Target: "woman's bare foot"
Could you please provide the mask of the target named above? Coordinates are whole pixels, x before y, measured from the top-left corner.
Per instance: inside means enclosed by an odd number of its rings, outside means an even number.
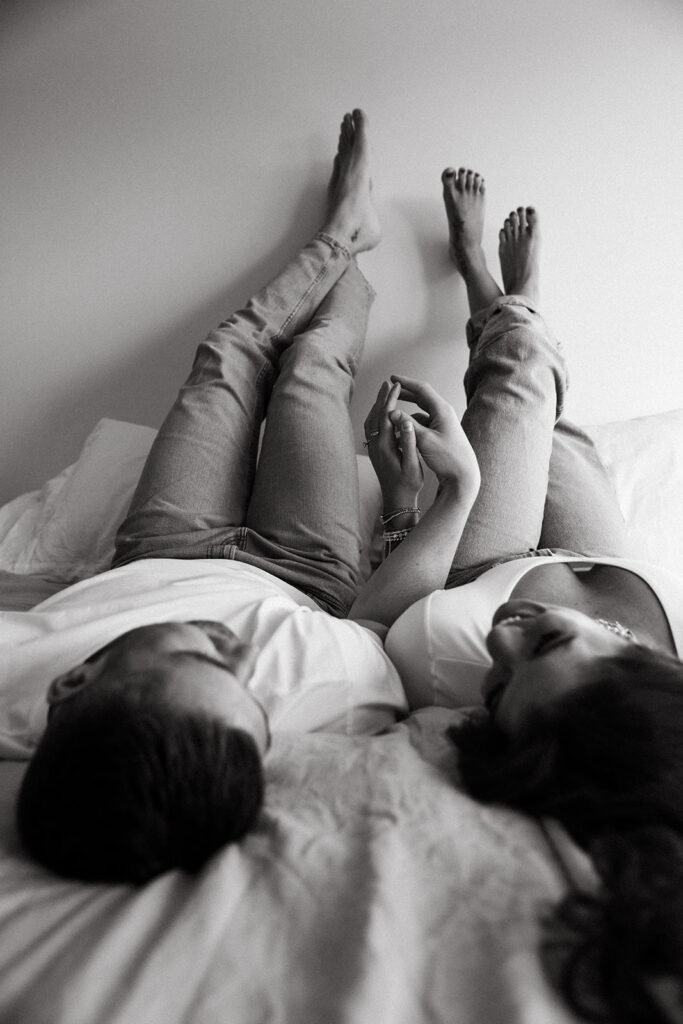
[[[447,168],[442,175],[443,193],[449,229],[449,252],[452,260],[466,283],[471,315],[488,306],[503,293],[487,269],[482,246],[485,199],[485,185],[483,177],[471,170]]]
[[[370,152],[366,114],[361,110],[356,108],[352,114],[345,114],[341,126],[337,155],[335,156],[332,176],[328,188],[328,217],[322,230],[344,245],[353,255],[374,248],[381,239],[381,227],[372,197],[372,182],[370,174]]]
[[[518,207],[516,211],[511,212],[499,234],[499,254],[503,281],[506,294],[523,295],[536,304],[540,298],[540,232],[537,214],[533,207]]]

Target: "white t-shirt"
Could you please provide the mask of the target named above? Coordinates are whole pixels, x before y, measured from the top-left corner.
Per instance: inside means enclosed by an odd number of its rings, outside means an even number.
[[[408,708],[399,676],[385,654],[379,636],[356,622],[334,618],[299,591],[261,569],[238,562],[218,559],[144,559],[98,575],[59,592],[27,612],[0,612],[0,758],[30,756],[46,724],[46,691],[51,681],[121,634],[140,625],[169,621],[218,620],[229,626],[242,640],[255,644],[261,651],[247,686],[267,710],[272,730],[302,731],[373,732],[391,723]]]
[[[683,652],[683,579],[677,575],[647,563],[616,557],[587,558],[558,555],[511,560],[490,569],[473,582],[453,589],[436,591],[412,605],[393,624],[386,637],[385,648],[400,673],[411,709],[434,705],[457,708],[481,704],[481,686],[492,661],[485,644],[495,610],[509,598],[520,579],[539,565],[558,561],[586,565],[603,564],[619,566],[635,573],[649,585],[659,600],[668,619],[678,656]]]

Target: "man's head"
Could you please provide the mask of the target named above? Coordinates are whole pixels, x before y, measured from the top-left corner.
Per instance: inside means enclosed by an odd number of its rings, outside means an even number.
[[[24,777],[17,806],[18,825],[23,844],[36,859],[62,875],[90,880],[143,882],[175,866],[194,872],[220,847],[239,838],[251,827],[264,798],[261,758],[270,743],[266,713],[245,687],[257,653],[219,622],[157,623],[130,631],[90,656],[86,661],[54,680],[48,692],[48,726]]]

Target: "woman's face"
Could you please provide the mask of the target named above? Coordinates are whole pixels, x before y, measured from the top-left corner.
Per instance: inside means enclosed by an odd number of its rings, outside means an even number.
[[[485,642],[493,661],[482,688],[482,695],[495,724],[507,735],[514,737],[524,725],[532,712],[558,697],[586,684],[589,679],[589,668],[597,658],[618,655],[627,649],[632,641],[616,634],[585,614],[565,607],[544,604],[526,599],[513,599],[502,605],[494,614],[492,627]]]

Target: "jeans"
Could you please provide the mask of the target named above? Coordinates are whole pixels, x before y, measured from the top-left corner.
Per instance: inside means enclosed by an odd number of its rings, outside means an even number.
[[[567,384],[566,367],[558,345],[540,316],[524,296],[503,296],[467,323],[470,362],[464,378],[467,406],[462,425],[477,456],[481,473],[481,487],[453,561],[446,587],[451,588],[472,581],[492,566],[511,559],[558,552],[591,556],[624,555],[629,553],[625,525],[611,481],[588,435],[561,416]]]
[[[347,251],[331,237],[320,233],[273,281],[209,335],[199,347],[190,373],[154,442],[127,515],[117,534],[114,567],[142,558],[228,558],[257,566],[300,590],[333,615],[343,617],[355,597],[359,576],[360,539],[358,482],[354,441],[348,410],[374,293]],[[267,416],[259,453],[260,430],[266,412]]]

